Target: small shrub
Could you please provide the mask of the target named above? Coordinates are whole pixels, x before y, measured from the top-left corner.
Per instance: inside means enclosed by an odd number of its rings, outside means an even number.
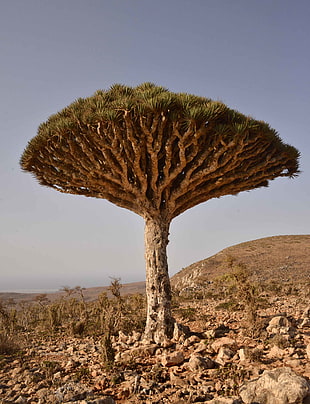
[[[241,384],[250,377],[250,371],[236,364],[228,364],[224,366],[217,369],[215,376],[221,383],[222,388],[219,394],[225,396],[237,395]]]
[[[204,299],[208,299],[208,300],[212,299],[215,300],[219,300],[220,296],[216,291],[213,291],[211,290],[204,293]]]
[[[90,371],[88,367],[80,367],[75,373],[73,378],[74,380],[79,382],[82,381],[86,381],[90,379],[91,377]]]
[[[269,340],[270,345],[272,346],[276,346],[281,349],[285,349],[285,348],[289,347],[290,344],[288,340],[285,336],[280,334],[276,334],[271,338]]]
[[[152,382],[156,384],[160,384],[165,383],[168,379],[169,381],[169,373],[168,369],[164,367],[160,364],[156,364],[152,366],[150,370],[145,376],[148,382]]]
[[[197,309],[192,307],[187,307],[183,308],[179,308],[175,310],[175,313],[179,315],[182,319],[184,321],[192,321],[196,319],[197,315]]]
[[[215,308],[215,310],[225,310],[232,311],[237,309],[237,304],[236,300],[232,299],[229,300],[224,302],[219,303]]]
[[[249,353],[250,360],[253,362],[261,362],[264,354],[263,350],[256,348],[252,350]]]
[[[248,269],[243,263],[237,263],[233,257],[227,257],[227,263],[231,271],[222,277],[221,282],[225,284],[230,296],[234,297],[230,299],[236,302],[240,309],[244,311],[246,323],[246,331],[252,336],[258,335],[260,330],[257,313],[259,305],[259,287],[251,281],[250,271]]]
[[[54,375],[57,372],[61,370],[61,367],[59,363],[55,361],[51,361],[47,360],[42,362],[42,369],[47,379],[51,379]]]
[[[17,327],[17,311],[14,309],[9,309],[5,304],[0,301],[0,331],[4,332],[4,333],[9,335],[14,333],[16,331]]]
[[[118,299],[120,299],[121,295],[121,291],[122,285],[120,282],[120,278],[113,278],[112,276],[111,280],[112,279],[111,283],[108,289],[111,291],[112,295]]]
[[[0,354],[3,355],[11,355],[17,353],[20,349],[20,347],[15,338],[4,333],[0,333]]]
[[[282,289],[282,285],[281,285],[276,281],[270,281],[264,285],[266,290],[272,294],[277,295],[281,295]]]
[[[81,337],[85,331],[86,327],[86,324],[84,320],[80,320],[82,321],[73,321],[69,324],[70,334],[76,337]]]
[[[110,368],[114,365],[115,359],[115,351],[112,345],[111,336],[109,333],[105,333],[101,340],[101,345],[102,353],[103,363],[105,367]]]

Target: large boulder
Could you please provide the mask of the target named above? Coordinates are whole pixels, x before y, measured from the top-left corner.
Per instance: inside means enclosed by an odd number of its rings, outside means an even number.
[[[267,331],[268,333],[273,335],[282,334],[287,334],[291,331],[290,324],[289,320],[284,316],[274,316],[270,321],[267,327]]]
[[[207,357],[203,357],[199,355],[196,354],[192,354],[187,365],[190,371],[194,372],[199,371],[201,371],[205,369],[213,369],[215,366],[215,364],[213,360]]]
[[[265,371],[260,377],[241,386],[240,391],[240,396],[245,404],[297,404],[302,402],[302,401],[310,392],[307,380],[293,372],[291,368],[283,367],[284,368],[279,368],[269,371]]]

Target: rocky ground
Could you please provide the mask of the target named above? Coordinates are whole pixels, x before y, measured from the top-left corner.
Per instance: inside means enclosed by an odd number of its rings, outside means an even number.
[[[165,403],[192,403],[207,402],[211,404],[239,404],[243,403],[286,404],[309,403],[310,353],[310,310],[305,299],[293,295],[280,297],[270,296],[267,303],[260,309],[256,329],[251,332],[244,321],[244,312],[219,309],[219,301],[211,299],[184,301],[176,314],[178,322],[190,328],[176,326],[173,340],[163,346],[144,343],[137,331],[128,336],[121,332],[111,338],[114,356],[109,365],[103,361],[103,341],[101,337],[40,336],[21,333],[18,337],[23,344],[22,352],[0,356],[0,403],[95,403],[99,404],[142,403],[148,404]]]

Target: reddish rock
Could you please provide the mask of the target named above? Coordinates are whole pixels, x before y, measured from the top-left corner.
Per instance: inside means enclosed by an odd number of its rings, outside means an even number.
[[[181,364],[184,362],[184,356],[182,351],[178,351],[168,354],[164,355],[161,360],[162,365],[167,367],[180,365]]]

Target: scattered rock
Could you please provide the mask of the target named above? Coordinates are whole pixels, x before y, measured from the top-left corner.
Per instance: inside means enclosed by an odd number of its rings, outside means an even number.
[[[197,313],[197,319],[189,321],[192,332],[187,328],[176,323],[174,337],[158,345],[143,341],[141,333],[136,331],[110,336],[115,354],[115,363],[105,368],[102,358],[102,335],[75,337],[57,332],[47,338],[34,338],[28,335],[30,345],[24,348],[23,356],[0,356],[0,404],[61,404],[113,404],[117,403],[130,404],[180,404],[205,402],[209,404],[245,404],[249,403],[270,404],[300,404],[302,399],[308,392],[307,378],[310,378],[310,336],[306,320],[310,320],[310,308],[304,309],[305,300],[293,295],[277,297],[268,307],[260,309],[260,317],[269,331],[263,330],[259,340],[252,338],[244,332],[243,313],[238,311],[215,310],[219,299],[199,301],[184,302],[184,307],[194,307]],[[279,369],[270,370],[278,366],[290,367],[293,373]],[[310,395],[304,399],[303,404],[310,404]],[[240,391],[244,400],[235,395]]]
[[[170,372],[170,381],[173,386],[182,387],[188,386],[189,384],[189,380],[174,373],[175,372]]]
[[[89,394],[90,396],[92,392],[83,384],[74,382],[70,382],[60,387],[56,390],[54,394],[56,401],[57,402],[61,403],[71,401],[75,401],[85,399]]]
[[[285,364],[290,367],[292,368],[296,368],[300,366],[302,364],[301,360],[297,359],[289,359],[285,361]]]

